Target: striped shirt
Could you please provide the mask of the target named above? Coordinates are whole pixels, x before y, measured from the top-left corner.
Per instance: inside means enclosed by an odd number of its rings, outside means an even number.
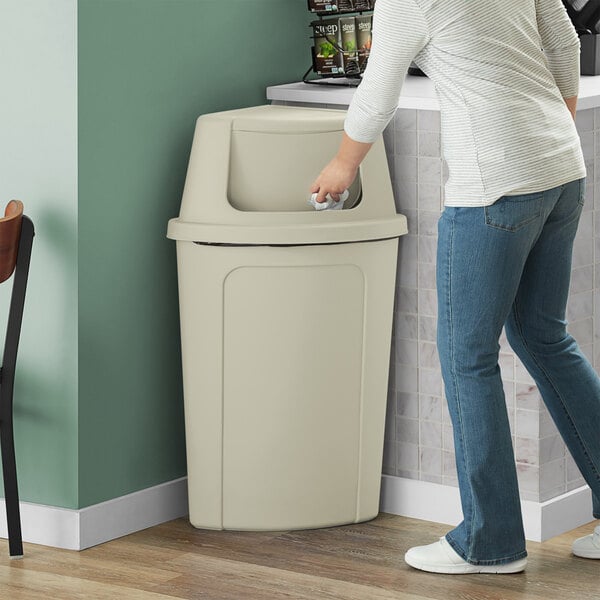
[[[493,204],[500,196],[542,191],[587,175],[580,140],[572,117],[562,97],[577,96],[579,88],[580,40],[561,0],[378,0],[373,16],[373,40],[368,64],[348,108],[344,129],[349,137],[360,142],[374,142],[395,114],[405,74],[412,60],[434,82],[441,110],[441,150],[447,164],[449,177],[445,185],[444,204],[450,206],[481,206]]]

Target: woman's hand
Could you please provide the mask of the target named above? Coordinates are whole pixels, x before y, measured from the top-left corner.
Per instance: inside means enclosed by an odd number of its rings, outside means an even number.
[[[340,148],[336,156],[327,164],[313,184],[310,189],[310,194],[318,192],[316,200],[321,203],[325,201],[328,193],[335,201],[339,201],[340,194],[350,187],[356,177],[359,166],[374,143],[365,143],[356,141],[349,137],[344,130],[342,137]]]
[[[319,192],[315,201],[322,203],[325,202],[327,193],[337,202],[341,193],[350,187],[354,180],[358,171],[358,167],[345,161],[336,155],[325,167],[313,184],[310,189],[311,193]]]

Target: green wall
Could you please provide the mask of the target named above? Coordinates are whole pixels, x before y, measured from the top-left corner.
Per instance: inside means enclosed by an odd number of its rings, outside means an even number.
[[[2,86],[0,105],[0,202],[2,213],[10,198],[21,199],[36,228],[17,364],[14,399],[15,440],[20,498],[28,502],[76,508],[78,500],[78,412],[77,331],[78,309],[77,286],[77,79],[76,0],[0,0],[0,79]],[[12,283],[12,278],[0,287],[0,339],[3,343]]]
[[[267,103],[265,87],[300,80],[310,63],[309,16],[305,0],[78,0],[78,121],[79,167],[78,234],[79,362],[79,486],[78,507],[84,507],[183,476],[186,471],[177,292],[175,243],[165,237],[168,219],[178,214],[195,121],[200,114]]]

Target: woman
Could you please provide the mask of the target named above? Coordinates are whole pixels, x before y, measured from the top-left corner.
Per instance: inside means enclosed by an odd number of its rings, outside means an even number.
[[[524,570],[527,555],[514,457],[498,359],[499,339],[504,325],[508,341],[536,382],[544,401],[573,458],[592,491],[594,517],[600,520],[600,379],[566,329],[565,311],[570,282],[572,247],[584,201],[586,169],[574,120],[579,82],[580,40],[560,0],[378,0],[374,14],[372,47],[367,69],[348,109],[340,150],[310,187],[321,203],[328,192],[334,199],[354,181],[359,164],[395,113],[404,76],[412,60],[434,81],[440,103],[442,150],[450,172],[445,188],[445,206],[439,219],[436,273],[438,307],[437,344],[454,439],[463,521],[435,543],[410,548],[404,558],[409,565],[427,571],[446,573],[512,573]],[[600,524],[593,533],[573,542],[574,554],[600,559]]]

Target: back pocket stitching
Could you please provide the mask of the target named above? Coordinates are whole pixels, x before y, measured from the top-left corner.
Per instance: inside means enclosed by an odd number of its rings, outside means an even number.
[[[495,204],[484,206],[485,220],[486,225],[494,228],[512,232],[518,230],[538,218],[541,214],[541,210],[543,193],[537,194],[524,194],[529,197],[519,198],[517,195],[514,200],[509,196],[505,196],[502,198],[505,203],[512,203],[517,204],[523,202],[535,202],[537,206],[537,210],[535,213],[524,220],[514,225],[509,225],[495,222],[493,219],[493,215],[490,214],[491,207]]]

